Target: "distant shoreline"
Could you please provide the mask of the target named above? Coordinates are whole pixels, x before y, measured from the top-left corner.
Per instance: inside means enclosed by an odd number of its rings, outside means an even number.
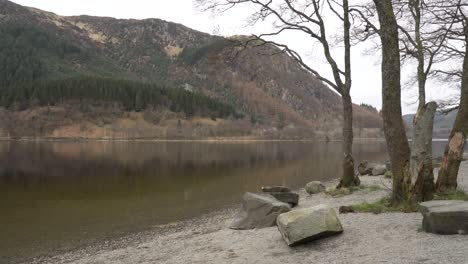
[[[271,139],[249,138],[218,138],[196,139],[136,139],[128,138],[130,139],[122,138],[14,138],[0,137],[0,141],[7,142],[222,142],[266,142],[328,142],[323,139]],[[386,140],[383,138],[355,138],[353,142],[373,141],[378,142],[382,142]],[[341,142],[341,139],[336,139],[328,141],[329,142]]]

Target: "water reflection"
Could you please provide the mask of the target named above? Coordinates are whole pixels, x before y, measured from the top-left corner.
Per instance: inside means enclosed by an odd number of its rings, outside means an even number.
[[[232,204],[246,191],[257,191],[261,186],[279,184],[297,188],[312,180],[327,180],[337,178],[341,172],[341,143],[268,142],[262,143],[205,143],[145,142],[93,142],[83,143],[61,142],[0,142],[0,209],[2,213],[0,220],[0,263],[7,263],[28,259],[35,256],[79,247],[100,239],[117,236],[147,228],[154,224],[165,223],[195,216],[205,212]],[[386,160],[384,143],[373,142],[355,145],[356,161],[362,160]]]

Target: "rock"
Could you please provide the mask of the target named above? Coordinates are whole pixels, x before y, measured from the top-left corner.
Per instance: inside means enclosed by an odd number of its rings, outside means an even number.
[[[293,207],[297,206],[299,202],[299,195],[295,193],[289,192],[272,192],[268,194],[270,194],[278,200],[282,202],[290,204]]]
[[[274,197],[278,200],[282,202],[290,204],[292,207],[297,206],[299,201],[299,195],[295,193],[292,193],[290,189],[288,187],[280,186],[268,186],[266,187],[262,187],[262,191],[271,195]]]
[[[367,161],[364,161],[358,165],[358,169],[359,175],[368,175],[372,174],[372,172],[373,168],[377,165],[375,163],[371,163]]]
[[[455,200],[432,200],[434,201],[424,202],[420,204],[420,211],[423,216],[423,228],[426,232],[438,234],[468,234],[468,202]]]
[[[319,205],[314,207],[291,211],[291,212],[281,214],[277,219],[277,223],[278,229],[288,246],[293,246],[315,240],[338,234],[343,232],[342,226],[336,214],[335,210],[325,205]]]
[[[393,174],[392,171],[388,170],[387,171],[384,175],[384,177],[389,179],[393,178]]]
[[[375,176],[384,175],[387,171],[387,169],[385,165],[377,165],[373,168],[372,173],[372,175]]]
[[[387,168],[389,164],[383,164],[371,163],[367,161],[364,161],[358,165],[358,171],[360,175],[371,175],[375,176],[380,175],[384,175],[388,168]]]
[[[325,187],[320,181],[311,181],[313,182],[309,182],[305,187],[306,192],[310,194],[315,194],[319,193],[324,192],[326,188]]]
[[[243,197],[242,210],[240,218],[232,223],[230,227],[231,229],[242,230],[274,226],[276,221],[277,216],[283,213],[290,211],[291,207],[289,204],[281,202],[272,196],[268,194],[263,194],[245,193]]]
[[[280,186],[265,186],[267,187],[262,187],[262,191],[268,193],[276,193],[291,192],[291,191],[288,187]]]
[[[392,168],[391,164],[388,160],[385,164],[387,171],[391,171],[392,169]]]
[[[339,212],[340,214],[355,213],[355,210],[351,207],[353,206],[340,206],[339,208]]]

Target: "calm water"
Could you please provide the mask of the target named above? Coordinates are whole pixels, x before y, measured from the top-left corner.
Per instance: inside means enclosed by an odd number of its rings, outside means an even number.
[[[0,142],[0,263],[11,263],[29,259],[36,256],[55,253],[78,248],[103,239],[116,237],[149,228],[154,225],[166,223],[196,216],[212,210],[229,206],[238,201],[244,191],[258,191],[261,186],[278,184],[298,188],[312,180],[330,180],[340,176],[341,143],[268,142],[262,143],[212,143],[98,142],[79,143],[67,142]],[[384,161],[386,156],[384,143],[374,142],[370,143],[355,143],[355,153],[357,161],[364,160]],[[445,143],[436,143],[435,152],[440,153]]]

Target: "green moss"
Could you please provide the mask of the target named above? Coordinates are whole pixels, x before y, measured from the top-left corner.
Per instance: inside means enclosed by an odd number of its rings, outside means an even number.
[[[368,203],[366,202],[359,204],[351,206],[354,211],[359,213],[377,213],[375,214],[390,212],[405,212],[403,213],[417,212],[419,209],[419,205],[413,203],[405,202],[393,207],[390,198],[386,197],[374,203]],[[441,193],[436,193],[433,200],[459,200],[468,201],[468,194],[463,191],[458,190]]]
[[[339,197],[352,194],[353,193],[360,190],[369,190],[370,192],[377,191],[382,189],[382,187],[377,185],[371,185],[369,186],[362,185],[358,186],[354,186],[346,188],[342,188],[336,189],[337,188],[327,190],[325,193],[328,195],[335,197]]]
[[[366,213],[373,213],[377,214],[389,212],[402,212],[406,213],[417,212],[419,208],[417,204],[407,203],[402,203],[396,206],[392,206],[390,198],[386,197],[374,203],[368,203],[366,202],[359,204],[351,206],[355,212]]]
[[[436,193],[434,197],[435,200],[459,200],[468,201],[468,194],[461,190],[452,190],[454,191],[449,191],[441,193]]]

